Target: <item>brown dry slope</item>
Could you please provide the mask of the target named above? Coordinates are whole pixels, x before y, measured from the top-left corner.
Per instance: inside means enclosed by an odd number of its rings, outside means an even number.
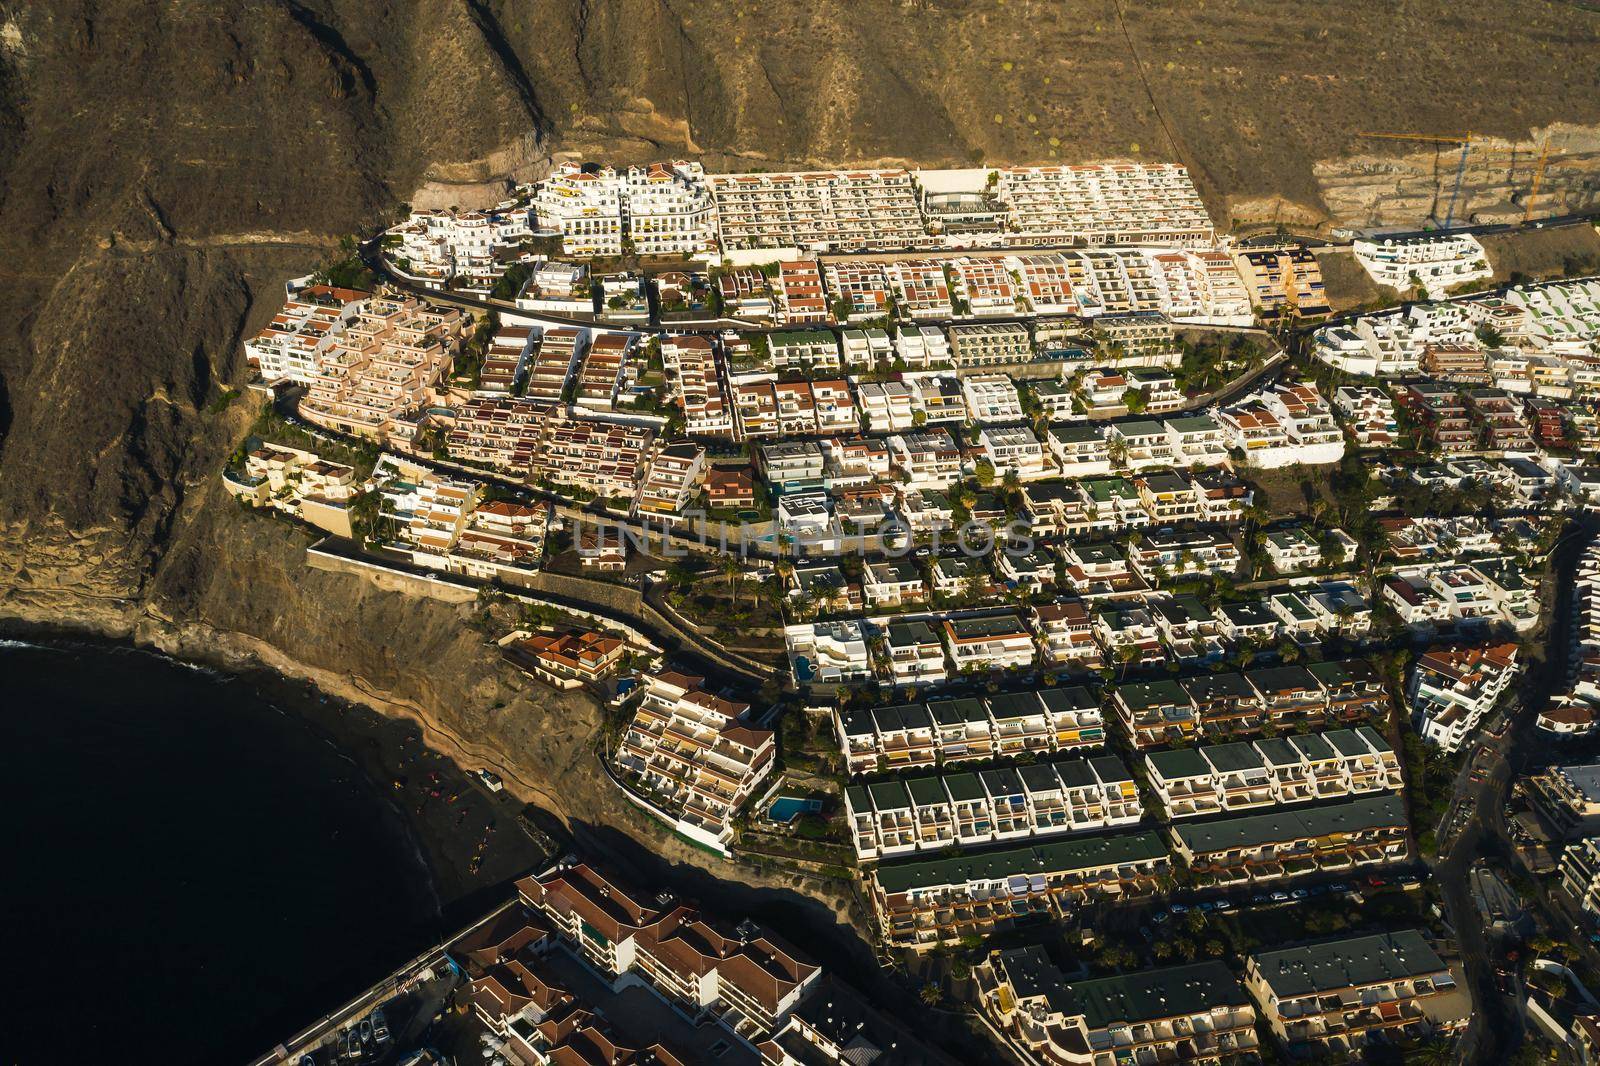
[[[625,161],[688,153],[720,165],[1180,158],[1194,169],[1217,217],[1322,217],[1330,178],[1312,164],[1374,149],[1352,135],[1362,127],[1450,131],[1461,126],[1516,139],[1554,122],[1600,125],[1600,14],[1531,0],[1465,5],[1435,0],[1350,0],[1331,11],[1273,0],[1137,3],[1132,0],[539,0],[51,0],[0,0],[0,537],[0,613],[129,632],[200,624],[316,666],[383,678],[441,723],[489,740],[528,741],[531,763],[555,773],[571,763],[571,746],[498,731],[481,648],[447,634],[454,616],[327,578],[300,580],[294,547],[216,520],[215,469],[248,423],[243,409],[208,410],[221,391],[243,380],[238,341],[278,303],[282,281],[320,259],[339,236],[373,225],[426,182],[454,186],[537,172],[550,152],[580,152]],[[429,660],[469,682],[462,686],[400,681]]]

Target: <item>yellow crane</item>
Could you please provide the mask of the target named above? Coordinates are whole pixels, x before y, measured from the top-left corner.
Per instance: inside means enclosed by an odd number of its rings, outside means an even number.
[[[1449,229],[1452,222],[1469,151],[1478,138],[1471,132],[1460,135],[1432,135],[1428,134],[1363,131],[1357,135],[1368,138],[1429,143],[1436,146],[1445,145],[1460,145],[1461,153],[1445,218],[1441,224],[1441,229]],[[1438,220],[1435,206],[1434,217]]]
[[[1542,145],[1536,166],[1529,193],[1525,204],[1524,219],[1524,225],[1529,221],[1539,192],[1548,157],[1550,142],[1550,138],[1547,134]]]

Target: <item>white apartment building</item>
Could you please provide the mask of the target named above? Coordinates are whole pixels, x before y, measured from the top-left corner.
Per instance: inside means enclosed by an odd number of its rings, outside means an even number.
[[[1226,432],[1214,418],[1204,415],[1168,419],[1163,423],[1171,449],[1174,464],[1183,467],[1223,465],[1228,459]]]
[[[622,177],[622,199],[624,234],[638,254],[646,256],[696,256],[706,254],[716,247],[715,207],[702,165],[696,162],[675,161],[670,163],[653,163],[643,167],[630,167]]]
[[[1334,408],[1343,419],[1347,433],[1362,447],[1382,448],[1391,446],[1398,440],[1399,432],[1393,401],[1387,391],[1378,386],[1347,386],[1340,386],[1335,392],[1333,400]]]
[[[980,257],[959,257],[946,262],[953,284],[952,295],[958,316],[965,315],[978,317],[1012,315],[1016,313],[1020,296],[1015,284],[1003,262],[999,259]]]
[[[891,436],[888,440],[894,466],[908,477],[907,486],[913,488],[947,489],[961,480],[961,451],[947,429],[936,428]]]
[[[1175,164],[1104,163],[1087,165],[1010,167],[1000,168],[994,194],[1007,207],[1007,228],[1019,243],[1061,243],[1078,238],[1091,245],[1162,245],[1209,250],[1215,243],[1213,225],[1186,168]]]
[[[835,725],[849,773],[858,774],[886,768],[914,768],[961,761],[1071,751],[1102,746],[1106,734],[1099,702],[1087,688],[1072,686],[975,698],[936,700],[929,703],[835,711]]]
[[[454,281],[456,287],[486,292],[511,262],[520,257],[519,244],[531,235],[527,208],[503,210],[459,212],[439,209],[412,213],[408,220],[388,232],[399,239],[399,245],[388,250],[402,272],[435,284]]]
[[[770,771],[776,748],[772,731],[752,727],[746,720],[750,706],[724,699],[702,690],[702,678],[667,671],[643,676],[642,694],[632,722],[618,744],[612,760],[618,772],[657,806],[678,818],[680,831],[721,850],[732,834],[730,820]]]
[[[1456,971],[1446,964],[1417,929],[1392,932],[1256,953],[1245,960],[1246,987],[1260,1006],[1262,1018],[1291,1054],[1339,1059],[1360,1057],[1372,1040],[1419,1043],[1435,1036],[1447,1037],[1468,1027],[1473,1005]]]
[[[931,247],[939,243],[925,233],[911,176],[906,170],[887,169],[838,172],[716,174],[709,179],[717,207],[720,243],[724,254],[760,249],[792,249],[830,252]]]
[[[1019,423],[1026,419],[1017,389],[1009,377],[1001,374],[982,374],[961,378],[961,388],[971,420],[980,424]]]
[[[1110,446],[1102,430],[1098,426],[1083,425],[1050,426],[1046,435],[1046,444],[1062,475],[1069,478],[1109,475],[1112,470]]]
[[[849,785],[845,791],[846,810],[858,859],[868,861],[915,852],[1096,830],[1138,824],[1143,814],[1133,777],[1117,757],[1108,755],[962,773],[892,779],[868,785]]]
[[[915,424],[914,393],[904,381],[891,381],[883,382],[861,381],[855,386],[864,429],[874,433],[894,433],[911,429]]]
[[[1459,750],[1508,688],[1516,673],[1517,649],[1512,643],[1486,647],[1438,648],[1425,653],[1413,665],[1406,685],[1406,697],[1416,728],[1425,740],[1452,753]]]
[[[979,445],[985,458],[989,460],[997,477],[1003,478],[1008,474],[1015,474],[1018,479],[1025,481],[1050,476],[1054,471],[1048,461],[1044,447],[1039,441],[1031,428],[1024,426],[986,426],[979,432]]]
[[[1450,288],[1468,282],[1491,278],[1493,274],[1484,249],[1475,236],[1462,232],[1399,236],[1377,236],[1354,240],[1352,248],[1355,258],[1375,281],[1405,294],[1420,284],[1430,299],[1443,299]]]
[[[885,264],[885,272],[894,292],[900,316],[914,320],[920,318],[949,319],[953,314],[950,285],[942,262],[935,260],[918,260],[902,259]],[[908,358],[907,365],[915,365]]]
[[[892,620],[884,630],[885,652],[892,682],[896,685],[936,684],[945,681],[949,676],[942,642],[937,631],[926,620]]]
[[[785,628],[785,640],[791,666],[796,682],[802,684],[834,685],[870,679],[874,672],[863,623],[859,620],[842,620],[791,625]]]
[[[947,651],[957,671],[968,669],[984,670],[1028,669],[1035,663],[1036,647],[1030,631],[1015,611],[946,617],[942,622]]]
[[[687,441],[662,447],[651,460],[634,501],[634,510],[637,515],[678,516],[698,497],[706,475],[706,450]]]
[[[886,331],[875,327],[866,329],[844,330],[840,336],[844,366],[853,369],[870,370],[877,367],[886,366],[893,360],[895,350]]]
[[[1004,1034],[1009,1045],[1026,1050],[1017,1060],[1047,1066],[1106,1066],[1182,1062],[1209,1064],[1257,1060],[1259,1041],[1251,1000],[1227,966],[1217,960],[1070,982],[1038,944],[992,952],[974,971],[980,994],[979,1009]]]
[[[935,326],[901,326],[895,339],[895,352],[907,368],[918,369],[947,365],[952,362],[949,342],[943,331]]]
[[[949,334],[953,360],[958,367],[977,367],[1028,363],[1033,359],[1033,350],[1027,327],[1017,323],[982,323],[950,326]]]
[[[1368,725],[1357,728],[1153,752],[1144,756],[1149,783],[1169,820],[1236,812],[1250,809],[1337,798],[1370,792],[1399,790],[1403,785],[1399,761],[1390,745]]]
[[[591,256],[617,256],[623,252],[623,188],[616,172],[612,167],[586,167],[574,162],[564,162],[549,176],[536,185],[533,196],[533,208],[537,226],[542,231],[558,233],[562,236],[563,250],[568,255]]]
[[[321,364],[347,326],[359,316],[370,294],[311,283],[309,278],[300,278],[286,284],[286,303],[267,325],[243,344],[247,362],[256,368],[262,381],[271,384],[284,381],[308,386],[317,378]]]

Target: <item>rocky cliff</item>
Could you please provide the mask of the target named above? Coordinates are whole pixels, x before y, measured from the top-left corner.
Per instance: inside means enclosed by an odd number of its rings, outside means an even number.
[[[371,686],[463,735],[524,750],[540,775],[571,766],[594,712],[548,702],[536,715],[454,613],[304,570],[289,532],[216,514],[215,470],[248,421],[242,405],[217,402],[243,375],[238,341],[280,301],[282,281],[326,257],[338,237],[372,226],[419,192],[443,204],[568,152],[626,161],[689,153],[719,167],[838,163],[1178,159],[1190,165],[1220,221],[1365,215],[1386,195],[1414,215],[1427,161],[1406,163],[1392,193],[1356,188],[1384,144],[1357,137],[1359,130],[1476,131],[1522,144],[1522,155],[1552,122],[1588,128],[1600,121],[1600,15],[1581,6],[1518,0],[1492,5],[1352,0],[1331,25],[1324,10],[1270,0],[1208,0],[1191,4],[1040,0],[603,0],[58,0],[45,4],[0,0],[0,599],[0,613],[144,634],[152,640],[227,639]],[[1594,166],[1581,130],[1558,185],[1581,191]]]

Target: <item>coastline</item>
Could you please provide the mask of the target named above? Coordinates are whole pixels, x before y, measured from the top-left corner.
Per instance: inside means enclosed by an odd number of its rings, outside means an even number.
[[[117,636],[74,625],[47,625],[0,618],[0,640],[33,647],[98,650],[151,656],[246,685],[275,710],[291,718],[356,766],[372,792],[391,809],[411,846],[434,907],[434,922],[440,935],[504,899],[511,882],[543,864],[551,855],[523,826],[524,803],[510,791],[492,794],[459,761],[458,755],[433,744],[431,737],[448,737],[390,700],[387,713],[367,700],[331,691],[307,670],[285,671],[232,649],[224,654],[195,654],[187,640],[175,649],[133,636]],[[561,829],[552,817],[529,811],[540,831]]]

